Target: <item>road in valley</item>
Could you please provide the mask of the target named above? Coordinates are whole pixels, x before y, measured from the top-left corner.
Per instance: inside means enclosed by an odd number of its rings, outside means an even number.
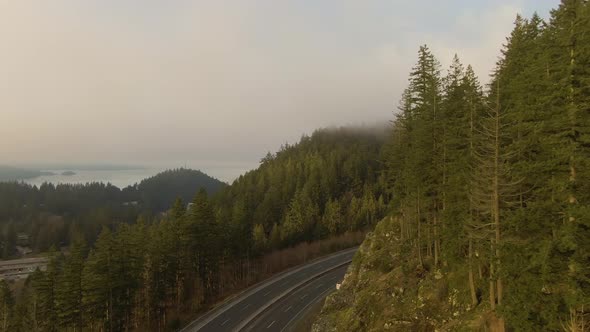
[[[320,300],[328,294],[342,278],[357,248],[353,248],[333,254],[327,257],[316,260],[297,268],[295,268],[264,281],[202,316],[180,331],[185,332],[194,331],[209,332],[242,331],[282,331],[293,325],[308,307]]]
[[[249,323],[243,330],[250,331],[286,332],[291,330],[296,324],[314,304],[324,299],[328,294],[336,289],[335,285],[342,281],[348,266],[344,266],[331,271],[316,279],[283,298],[272,306],[260,316]]]

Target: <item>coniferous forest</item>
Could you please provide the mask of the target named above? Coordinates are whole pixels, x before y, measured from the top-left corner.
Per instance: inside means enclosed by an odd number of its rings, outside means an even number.
[[[38,187],[17,181],[5,182],[0,181],[0,257],[5,260],[16,256],[17,233],[28,234],[27,243],[20,244],[29,247],[36,253],[47,251],[52,246],[56,248],[70,245],[74,237],[83,237],[87,243],[92,244],[104,225],[114,229],[118,224],[133,222],[139,218],[150,219],[166,211],[179,196],[186,201],[191,200],[198,188],[204,188],[210,195],[219,192],[226,184],[199,171],[180,168],[163,172],[121,189],[109,183],[61,184],[44,183]]]
[[[328,302],[316,331],[327,330],[349,331],[390,329],[396,330],[567,331],[587,331],[590,327],[590,128],[590,4],[586,1],[567,0],[562,2],[546,22],[536,15],[528,19],[518,16],[487,86],[482,86],[469,65],[462,64],[457,55],[445,72],[427,45],[420,47],[416,64],[412,70],[393,125],[387,153],[387,176],[393,214],[379,225],[354,264],[348,285]],[[365,284],[367,280],[381,280],[378,286]],[[371,294],[393,294],[389,298]]]
[[[35,252],[48,251],[49,261],[46,271],[34,271],[25,282],[0,281],[0,330],[5,331],[174,331],[220,301],[273,274],[323,254],[362,243],[339,290],[328,297],[313,331],[590,331],[590,3],[585,0],[562,0],[547,18],[518,16],[489,78],[482,80],[456,54],[448,68],[443,68],[427,45],[422,45],[390,127],[325,128],[262,158],[258,168],[239,177],[230,186],[190,170],[171,171],[123,190],[104,184],[43,186],[39,188],[17,183],[0,184],[1,255],[12,258],[16,231],[29,232]]]
[[[383,128],[347,128],[318,130],[310,136],[303,136],[296,145],[285,145],[275,154],[269,154],[261,160],[259,168],[242,176],[213,195],[202,189],[188,201],[178,197],[165,214],[150,213],[150,209],[132,209],[128,217],[136,216],[137,220],[122,219],[116,222],[102,224],[89,221],[85,227],[76,226],[76,222],[94,214],[94,208],[80,209],[64,236],[69,246],[67,252],[57,252],[54,245],[49,253],[50,261],[46,271],[36,271],[25,282],[11,291],[6,281],[0,281],[0,326],[6,331],[75,331],[177,330],[197,314],[227,296],[284,269],[321,255],[358,244],[362,241],[365,231],[384,216],[387,203],[381,153],[387,136]],[[174,177],[174,171],[149,179],[128,190],[138,190],[141,194],[141,207],[153,207],[155,197],[161,202],[168,198],[166,193],[175,188],[169,178]],[[70,189],[82,192],[97,187],[102,192],[104,185],[57,188]],[[36,190],[25,185],[6,184],[7,189],[22,186],[24,193]],[[5,196],[18,201],[19,197],[6,190]],[[115,216],[133,207],[124,206],[123,210],[113,209]],[[114,197],[125,194],[113,186]],[[98,204],[91,199],[76,202]]]

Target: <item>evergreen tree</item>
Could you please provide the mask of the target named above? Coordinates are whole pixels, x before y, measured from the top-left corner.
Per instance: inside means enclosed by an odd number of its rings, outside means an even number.
[[[340,233],[343,227],[342,222],[341,208],[339,202],[336,200],[330,200],[326,205],[325,211],[322,220],[322,228],[325,229],[327,234],[335,234]]]
[[[82,278],[83,296],[82,300],[85,310],[85,315],[87,320],[97,323],[107,331],[114,331],[122,329],[124,312],[118,309],[122,301],[123,293],[124,276],[123,271],[125,267],[125,263],[120,260],[118,254],[119,254],[114,234],[108,228],[104,227],[95,244],[95,248],[90,251],[88,258],[84,267]]]
[[[10,328],[14,325],[12,321],[14,313],[14,299],[8,285],[5,280],[0,280],[0,326],[3,332],[11,331]]]
[[[53,248],[49,255],[49,262],[45,272],[39,272],[33,279],[33,286],[36,297],[38,299],[36,312],[38,319],[38,325],[41,330],[46,331],[57,331],[58,315],[58,309],[56,305],[56,292],[57,278],[60,268],[57,254]]]
[[[55,295],[55,300],[57,311],[59,326],[63,328],[73,328],[74,331],[81,331],[83,327],[82,306],[82,274],[87,251],[85,241],[81,239],[75,241],[70,248],[70,255],[65,259],[61,273],[57,279]]]
[[[255,252],[260,253],[265,251],[267,247],[267,241],[266,234],[264,228],[261,224],[256,224],[254,228],[252,238],[253,236],[254,248]]]
[[[220,240],[220,231],[207,195],[206,190],[200,190],[195,197],[193,204],[188,212],[188,232],[191,237],[191,242],[190,246],[194,249],[194,261],[204,292],[204,301],[207,303],[217,296],[219,284],[219,260],[221,256]]]

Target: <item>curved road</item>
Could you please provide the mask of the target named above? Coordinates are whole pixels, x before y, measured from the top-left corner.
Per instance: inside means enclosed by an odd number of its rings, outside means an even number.
[[[250,322],[243,330],[250,331],[286,332],[291,330],[313,305],[322,300],[331,292],[335,290],[335,284],[341,282],[346,272],[347,266],[343,266],[332,271],[303,286],[274,304],[266,311],[256,319]]]
[[[335,289],[335,284],[341,280],[356,250],[355,248],[342,251],[280,274],[246,291],[235,298],[223,304],[194,321],[182,330],[182,332],[195,331],[209,332],[242,331],[285,331],[312,305],[323,298],[330,290]]]

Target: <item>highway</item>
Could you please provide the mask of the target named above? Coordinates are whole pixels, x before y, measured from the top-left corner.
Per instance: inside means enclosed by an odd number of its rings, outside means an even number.
[[[335,289],[335,284],[344,277],[345,270],[357,249],[353,248],[311,262],[307,264],[280,274],[252,287],[235,298],[223,304],[197,319],[180,331],[185,332],[194,331],[209,332],[242,331],[286,331],[308,307],[328,294],[329,290]]]
[[[334,270],[296,290],[273,305],[258,318],[250,322],[242,331],[286,332],[290,330],[312,305],[324,299],[330,292],[335,290],[335,284],[341,282],[346,272],[348,266],[344,266]]]

